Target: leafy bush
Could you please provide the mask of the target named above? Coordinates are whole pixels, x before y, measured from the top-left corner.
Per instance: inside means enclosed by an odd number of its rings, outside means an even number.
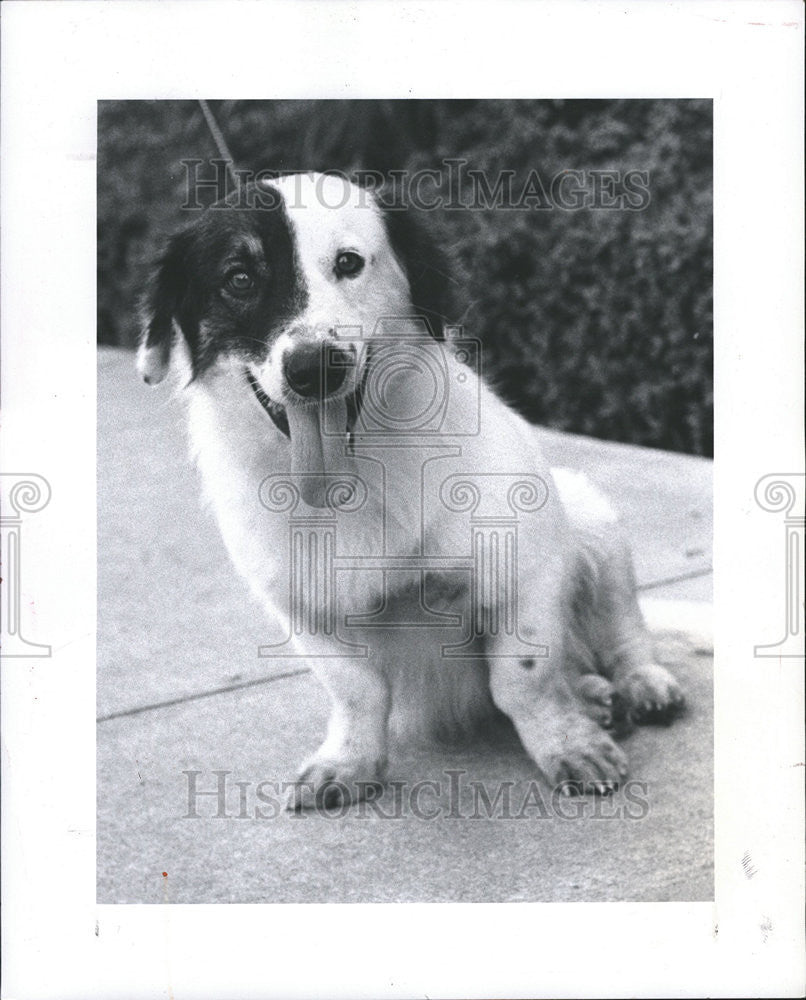
[[[467,334],[483,339],[485,371],[505,397],[533,421],[593,436],[700,454],[712,453],[712,102],[691,100],[479,101],[230,101],[210,103],[238,167],[250,169],[323,169],[392,171],[442,168],[446,158],[466,160],[463,170],[481,170],[491,186],[502,169],[512,171],[512,191],[522,191],[534,169],[547,186],[560,171],[647,171],[649,200],[642,210],[550,207],[443,209],[432,213],[432,224],[456,258],[462,319]],[[185,158],[211,159],[218,155],[198,104],[192,101],[124,102],[102,102],[99,109],[98,244],[98,339],[103,343],[132,344],[136,337],[135,304],[147,271],[168,232],[187,220]]]

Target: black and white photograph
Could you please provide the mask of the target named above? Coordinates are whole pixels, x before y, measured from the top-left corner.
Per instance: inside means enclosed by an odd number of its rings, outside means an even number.
[[[414,3],[241,0],[189,4],[11,1],[2,12],[2,578],[3,998],[300,997],[801,996],[804,984],[804,614],[802,6],[788,1],[619,6],[589,2]]]
[[[98,893],[103,902],[444,902],[713,899],[713,724],[711,603],[713,388],[712,315],[712,106],[708,100],[101,102],[98,119],[98,610]]]

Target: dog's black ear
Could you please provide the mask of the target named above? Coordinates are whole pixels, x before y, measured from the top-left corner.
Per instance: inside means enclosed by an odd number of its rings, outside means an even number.
[[[158,262],[145,295],[142,310],[144,321],[140,344],[137,356],[137,370],[147,384],[156,384],[162,381],[167,373],[174,336],[174,323],[187,288],[187,275],[186,258],[188,247],[188,233],[180,232],[170,239],[166,250]]]
[[[444,327],[456,321],[455,282],[451,274],[452,266],[448,257],[439,247],[428,229],[419,217],[420,213],[412,209],[384,205],[381,200],[380,206],[391,246],[408,279],[415,315],[423,317],[427,322],[432,336],[439,340],[445,338]]]

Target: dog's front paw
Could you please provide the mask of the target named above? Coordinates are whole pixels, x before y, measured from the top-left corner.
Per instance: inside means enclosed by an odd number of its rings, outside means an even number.
[[[622,739],[629,735],[634,728],[634,723],[624,699],[609,680],[598,674],[586,674],[579,677],[574,686],[584,711],[587,716],[618,739]]]
[[[289,792],[286,808],[293,811],[313,808],[329,810],[342,807],[369,797],[377,797],[383,787],[386,767],[386,762],[381,760],[369,761],[362,760],[348,761],[315,758],[304,766]]]
[[[575,684],[575,690],[582,703],[583,708],[587,716],[604,728],[611,728],[613,721],[613,696],[614,690],[610,681],[598,674],[584,674],[578,678]]]
[[[675,678],[663,667],[652,663],[648,663],[632,671],[617,684],[617,692],[626,704],[631,717],[637,724],[669,724],[685,710],[685,699],[682,691]]]
[[[628,773],[626,755],[610,736],[589,720],[581,717],[567,720],[565,726],[546,735],[545,745],[541,747],[533,754],[543,774],[554,787],[560,787],[562,794],[611,794]]]

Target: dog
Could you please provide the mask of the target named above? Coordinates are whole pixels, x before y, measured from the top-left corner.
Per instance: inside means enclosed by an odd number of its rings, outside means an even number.
[[[401,740],[473,738],[504,720],[514,731],[546,781],[566,793],[610,794],[628,774],[626,754],[615,738],[629,724],[670,721],[684,710],[684,696],[672,673],[654,661],[652,643],[638,604],[630,554],[610,503],[580,474],[549,468],[540,450],[540,432],[509,407],[482,378],[471,341],[451,323],[453,298],[445,259],[411,209],[401,210],[339,175],[310,173],[273,176],[210,208],[170,239],[148,288],[137,368],[147,383],[156,384],[175,371],[187,409],[192,449],[230,556],[266,612],[275,655],[304,657],[328,691],[333,707],[324,742],[301,769],[289,806],[295,809],[351,803],[385,782],[390,746]]]

